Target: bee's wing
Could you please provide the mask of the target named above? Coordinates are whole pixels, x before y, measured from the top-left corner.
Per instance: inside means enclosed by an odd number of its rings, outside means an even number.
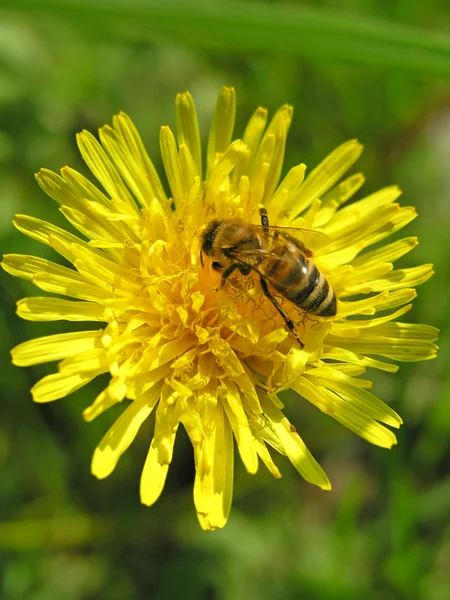
[[[233,251],[232,254],[233,259],[243,264],[250,266],[252,270],[266,277],[266,276],[260,269],[263,259],[273,258],[280,264],[285,264],[290,267],[292,263],[292,258],[278,254],[269,250],[261,249],[250,249],[252,250]]]
[[[259,234],[272,240],[280,236],[286,239],[293,238],[300,242],[307,249],[312,250],[320,248],[330,242],[330,238],[325,233],[315,230],[303,228],[270,226],[264,227],[261,225],[254,225]]]
[[[234,257],[244,262],[246,259],[253,258],[271,258],[269,257],[275,258],[278,260],[282,260],[282,256],[281,258],[280,255],[265,249],[251,249],[247,250],[233,250],[231,254]]]

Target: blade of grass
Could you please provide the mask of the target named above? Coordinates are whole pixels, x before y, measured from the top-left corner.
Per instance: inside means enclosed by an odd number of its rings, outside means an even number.
[[[346,13],[279,5],[235,2],[205,3],[169,0],[2,0],[2,5],[10,11],[25,11],[32,16],[48,14],[69,19],[81,29],[96,31],[97,36],[108,34],[135,41],[148,41],[162,35],[171,40],[201,48],[232,52],[251,52],[287,55],[336,62],[352,62],[370,66],[404,70],[424,75],[450,78],[450,37],[384,21],[351,16]]]

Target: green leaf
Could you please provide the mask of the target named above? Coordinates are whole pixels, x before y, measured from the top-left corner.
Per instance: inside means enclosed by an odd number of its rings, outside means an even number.
[[[332,62],[351,62],[370,66],[402,70],[429,76],[450,77],[450,37],[375,19],[352,16],[346,13],[274,4],[225,2],[200,2],[162,0],[2,0],[2,6],[12,12],[25,12],[33,17],[47,14],[68,19],[79,29],[92,32],[98,37],[106,34],[130,40],[143,42],[163,37],[172,41],[200,48],[239,53],[257,53],[285,55]]]

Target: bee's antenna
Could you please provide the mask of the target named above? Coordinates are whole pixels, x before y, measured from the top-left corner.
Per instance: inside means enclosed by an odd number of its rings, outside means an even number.
[[[259,213],[261,217],[261,223],[263,228],[265,228],[269,226],[269,219],[267,213],[267,211],[265,207],[261,206],[259,210]]]

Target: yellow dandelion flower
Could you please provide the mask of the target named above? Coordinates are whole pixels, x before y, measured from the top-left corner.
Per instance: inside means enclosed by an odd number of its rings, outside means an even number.
[[[259,458],[276,478],[281,476],[268,447],[286,456],[305,479],[327,491],[330,481],[285,415],[276,393],[289,388],[373,444],[389,448],[397,441],[389,427],[399,428],[401,417],[369,391],[372,382],[358,377],[369,367],[393,373],[399,368],[392,361],[421,361],[436,356],[436,328],[396,321],[410,309],[416,286],[432,276],[432,265],[394,270],[393,263],[417,245],[416,237],[407,237],[383,246],[378,243],[416,218],[415,209],[398,205],[399,189],[393,185],[342,208],[364,183],[362,173],[340,179],[359,157],[363,147],[354,139],[342,144],[305,177],[305,165],[294,166],[280,181],[292,107],[282,106],[267,125],[267,110],[258,107],[240,139],[234,140],[235,91],[224,87],[219,96],[207,146],[205,170],[195,107],[189,92],[176,97],[177,136],[167,127],[161,127],[160,146],[171,195],[167,195],[132,120],[122,112],[99,131],[99,141],[85,130],[77,136],[80,152],[102,190],[68,166],[58,175],[43,168],[36,177],[43,190],[55,200],[80,237],[34,217],[17,214],[14,224],[21,232],[52,247],[73,266],[63,266],[35,256],[6,255],[1,265],[7,272],[31,281],[50,296],[22,298],[16,312],[24,319],[39,321],[59,320],[101,322],[101,328],[42,337],[22,343],[11,351],[14,365],[25,366],[59,360],[58,371],[39,380],[31,390],[35,402],[47,402],[63,398],[105,372],[111,375],[108,385],[82,415],[89,422],[115,404],[124,401],[124,411],[94,451],[92,473],[99,478],[108,477],[150,413],[155,412],[155,426],[140,484],[141,502],[150,506],[160,497],[170,465],[178,426],[182,423],[193,445],[195,462],[194,503],[202,528],[212,529],[225,526],[232,502],[234,441],[248,473],[257,473]],[[238,249],[232,243],[217,249],[218,230],[231,219],[237,229],[248,225],[252,237]],[[283,287],[295,268],[294,255],[302,259],[308,275]],[[317,306],[328,302],[333,289],[337,300],[337,313],[321,317]],[[309,300],[294,301],[307,284]],[[219,264],[216,250],[224,252],[224,264]],[[281,269],[281,249],[289,254]]]

